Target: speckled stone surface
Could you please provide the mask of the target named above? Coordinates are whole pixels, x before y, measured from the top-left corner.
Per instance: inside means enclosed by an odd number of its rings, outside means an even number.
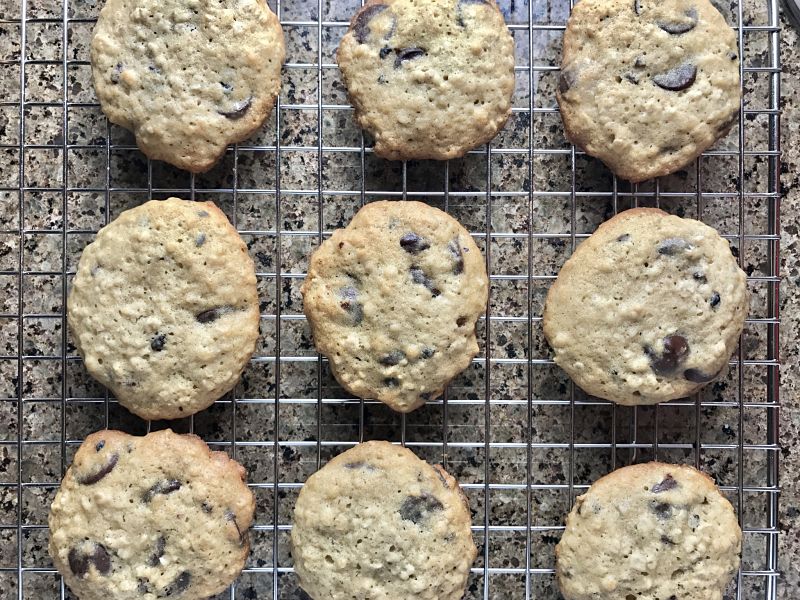
[[[767,443],[767,367],[752,363],[736,369],[694,399],[632,410],[573,393],[565,374],[552,365],[539,320],[547,287],[576,242],[614,212],[633,205],[630,185],[615,182],[601,163],[578,154],[573,158],[554,108],[561,30],[534,30],[533,71],[518,69],[514,105],[517,109],[487,155],[484,149],[450,162],[389,163],[364,152],[334,61],[335,47],[360,0],[282,0],[289,64],[324,64],[323,68],[296,66],[284,70],[280,117],[275,112],[259,134],[229,153],[211,172],[193,178],[162,163],[147,163],[126,131],[105,123],[91,87],[88,46],[100,0],[64,0],[70,21],[64,28],[62,0],[26,0],[26,61],[24,128],[20,130],[21,3],[0,3],[0,139],[0,570],[0,600],[18,598],[17,544],[22,555],[23,574],[25,598],[60,598],[60,581],[47,555],[46,511],[56,485],[82,437],[104,425],[143,434],[149,426],[123,409],[88,377],[63,326],[64,296],[81,250],[108,219],[152,196],[215,199],[242,232],[257,266],[262,317],[257,354],[234,393],[192,418],[168,424],[180,431],[194,430],[217,449],[228,450],[247,467],[257,501],[252,557],[231,598],[270,598],[277,582],[278,598],[301,599],[293,573],[282,570],[273,581],[273,567],[291,568],[287,528],[300,484],[329,457],[361,439],[403,440],[427,460],[440,461],[464,484],[470,500],[479,554],[474,567],[502,568],[485,582],[482,570],[472,574],[467,598],[510,598],[558,599],[552,573],[554,548],[574,495],[615,466],[653,459],[696,463],[729,489],[727,496],[738,506],[739,391],[746,398],[741,441],[749,446]],[[318,360],[302,312],[299,290],[309,255],[324,233],[345,225],[363,201],[404,195],[425,199],[457,216],[491,259],[490,321],[479,320],[480,356],[449,388],[445,402],[434,402],[402,419],[381,404],[350,399]],[[782,404],[781,599],[800,598],[800,577],[791,564],[800,553],[800,449],[799,351],[800,309],[800,48],[795,32],[785,29],[781,51],[784,65],[782,299]],[[766,241],[738,236],[767,232],[769,162],[764,156],[747,155],[741,180],[736,157],[711,153],[686,170],[636,188],[638,203],[705,220],[730,238],[751,280],[751,317],[766,318],[769,264]],[[564,25],[569,3],[562,0],[500,1],[514,32],[519,67],[529,66],[528,11],[536,25]],[[745,449],[741,466],[746,487],[767,485],[767,450]],[[752,322],[744,329],[742,357],[754,361],[766,358],[768,323]],[[742,496],[742,518],[747,528],[767,528],[766,492],[752,491]],[[770,67],[767,32],[747,31],[742,59],[747,66]],[[768,73],[747,73],[744,98],[748,108],[769,108]],[[744,568],[766,571],[764,533],[744,534]],[[766,115],[749,115],[743,123],[747,151],[767,149]],[[765,1],[744,0],[742,14],[746,25],[768,24]],[[743,577],[741,598],[763,598],[767,578]],[[738,19],[734,0],[717,2],[731,25]],[[734,130],[715,150],[738,151],[739,137]],[[739,216],[738,185],[748,194]],[[19,182],[26,186],[20,212]],[[25,526],[18,541],[17,519]],[[525,566],[535,569],[526,583]],[[707,444],[697,457],[695,443]]]

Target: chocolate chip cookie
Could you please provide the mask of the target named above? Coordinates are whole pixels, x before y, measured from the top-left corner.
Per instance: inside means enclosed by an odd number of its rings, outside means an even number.
[[[245,140],[260,127],[272,109],[280,89],[281,67],[285,56],[284,37],[278,19],[264,0],[239,0],[234,3],[204,0],[108,0],[99,15],[91,45],[91,59],[95,89],[102,108],[109,120],[132,131],[139,147],[149,158],[165,161],[194,173],[208,170],[221,158],[228,144]]]
[[[438,465],[432,467],[409,450],[383,441],[374,441],[361,444],[337,456],[309,478],[300,492],[295,508],[291,539],[294,567],[302,587],[313,599],[371,598],[457,600],[463,596],[470,569],[477,552],[471,534],[471,516],[467,500],[454,478]]]
[[[343,387],[358,397],[377,398],[399,412],[409,412],[441,394],[446,384],[467,366],[478,351],[475,330],[476,319],[486,310],[488,280],[483,257],[469,233],[454,219],[442,211],[419,202],[381,201],[369,204],[361,209],[346,228],[335,231],[312,255],[307,277],[302,287],[304,310],[311,326],[317,349],[329,359],[333,374]]]
[[[356,122],[373,136],[375,153],[390,160],[455,158],[492,139],[503,126],[511,112],[511,99],[514,87],[514,43],[494,0],[371,0],[354,16],[338,50],[337,58],[350,100],[354,107]]]
[[[601,160],[621,178],[636,182],[671,173],[687,165],[737,123],[740,105],[739,64],[736,36],[717,9],[707,0],[582,0],[573,10],[564,35],[561,73],[557,97],[567,136],[573,143]]]
[[[113,392],[121,404],[144,419],[170,419],[188,416],[203,409],[234,387],[255,349],[259,323],[259,308],[254,265],[242,240],[221,211],[211,202],[192,202],[172,198],[165,201],[151,201],[123,213],[98,233],[95,241],[84,248],[68,299],[67,315],[74,342],[89,373]]]
[[[739,566],[742,534],[731,504],[723,497],[711,478],[691,467],[653,462],[619,469],[595,482],[584,495],[578,497],[566,521],[566,528],[556,549],[556,570],[559,586],[566,600],[715,600],[722,600],[724,590]]]
[[[49,551],[56,567],[73,593],[83,600],[180,598],[191,599],[204,598],[220,592],[232,583],[243,567],[249,551],[248,531],[253,519],[255,500],[245,481],[245,469],[222,452],[211,452],[201,439],[193,435],[178,435],[169,430],[155,432],[142,437],[109,430],[92,433],[79,448],[52,503],[49,516],[50,539]]]
[[[623,212],[601,225],[596,232],[581,244],[565,264],[548,293],[544,310],[544,333],[555,353],[555,360],[585,392],[625,405],[651,404],[692,394],[724,372],[742,331],[748,308],[747,276],[738,266],[727,243],[715,230],[698,221],[669,215],[658,209],[640,208]]]

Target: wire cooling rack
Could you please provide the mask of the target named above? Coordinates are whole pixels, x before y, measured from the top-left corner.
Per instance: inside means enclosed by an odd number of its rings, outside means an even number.
[[[71,597],[47,555],[47,508],[80,440],[96,428],[113,427],[140,434],[167,426],[201,435],[212,447],[229,452],[246,466],[258,506],[247,570],[222,598],[301,598],[288,549],[292,507],[303,481],[331,456],[364,439],[386,439],[403,443],[430,461],[441,462],[458,477],[470,499],[478,556],[469,583],[467,598],[557,598],[553,551],[574,498],[599,476],[626,464],[654,459],[693,464],[712,474],[734,504],[745,532],[742,568],[726,594],[729,599],[777,598],[778,407],[779,95],[778,15],[775,0],[720,1],[717,5],[737,34],[742,60],[743,102],[739,126],[691,166],[672,176],[636,186],[614,179],[603,166],[570,146],[564,137],[555,101],[561,38],[570,7],[565,0],[501,1],[516,44],[517,80],[513,113],[506,128],[491,144],[454,161],[391,163],[378,159],[354,123],[335,64],[335,48],[360,0],[286,0],[273,5],[286,31],[288,54],[281,96],[273,116],[258,135],[234,148],[209,174],[193,176],[143,158],[128,133],[105,122],[92,91],[88,48],[99,0],[7,0],[0,5],[0,413],[0,600]],[[65,326],[65,299],[80,252],[103,224],[142,200],[172,196],[216,200],[242,234],[257,265],[262,313],[260,347],[235,391],[204,412],[181,421],[147,423],[130,415],[85,373]],[[659,206],[670,212],[702,219],[726,235],[747,274],[752,300],[750,316],[727,377],[694,397],[653,407],[623,408],[583,395],[553,364],[541,331],[542,302],[548,286],[575,246],[615,212],[637,205]],[[310,252],[334,229],[345,225],[363,203],[380,198],[421,198],[457,216],[483,248],[491,278],[491,296],[485,317],[478,323],[482,352],[440,399],[404,417],[379,404],[350,397],[332,379],[326,362],[314,352],[298,294]]]

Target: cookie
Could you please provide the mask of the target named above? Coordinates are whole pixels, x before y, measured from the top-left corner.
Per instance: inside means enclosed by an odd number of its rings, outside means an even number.
[[[556,574],[564,600],[722,600],[724,591],[739,566],[742,534],[731,504],[724,498],[710,477],[688,466],[653,462],[618,469],[595,482],[584,495],[578,497],[566,521],[566,528],[556,549]]]
[[[555,360],[586,393],[625,405],[650,404],[691,395],[724,372],[742,331],[749,303],[745,273],[739,268],[728,243],[714,229],[698,221],[669,215],[659,209],[639,208],[623,212],[608,221],[578,247],[564,265],[547,295],[544,311],[544,333],[555,354]]]
[[[277,17],[263,0],[238,0],[235,4],[206,0],[108,0],[99,15],[91,45],[91,61],[95,91],[108,120],[133,131],[139,148],[150,158],[164,161],[191,172],[206,172],[222,157],[228,144],[243,141],[260,128],[273,107],[280,89],[281,69],[285,54],[283,33]]]
[[[583,0],[574,7],[566,28],[557,98],[567,136],[571,142],[602,161],[619,177],[635,182],[672,173],[684,167],[720,138],[725,136],[737,121],[741,95],[736,35],[709,0]]]
[[[50,538],[49,551],[56,567],[73,593],[82,600],[153,600],[166,597],[192,599],[205,598],[223,591],[234,581],[242,569],[249,552],[248,530],[253,520],[255,501],[245,482],[245,469],[223,452],[211,452],[201,439],[193,435],[178,435],[168,429],[139,437],[116,431],[99,431],[88,436],[75,455],[51,506],[49,517]]]
[[[301,289],[304,307],[318,351],[328,357],[332,372],[341,385],[354,395],[364,398],[376,398],[399,412],[409,412],[441,394],[448,381],[467,367],[478,351],[475,330],[476,319],[485,311],[488,292],[488,280],[483,257],[469,233],[454,219],[440,210],[418,202],[380,201],[363,206],[346,228],[335,231],[312,255],[306,279]]]
[[[122,405],[144,419],[168,419],[185,417],[205,408],[233,388],[254,351],[258,335],[259,311],[254,265],[241,238],[222,212],[211,202],[193,202],[171,198],[165,201],[151,201],[125,212],[98,233],[96,239],[83,250],[68,299],[67,315],[74,342],[89,373],[112,391]]]
[[[471,534],[471,516],[467,500],[454,478],[439,466],[432,467],[409,450],[383,441],[361,443],[334,458],[309,478],[301,490],[296,503],[291,538],[292,556],[301,587],[315,600],[326,599],[460,600],[463,596],[471,566],[477,552]]]
[[[494,0],[371,0],[357,12],[339,46],[337,58],[350,101],[354,107],[356,123],[373,136],[375,154],[390,160],[455,158],[492,139],[503,126],[511,112],[511,99],[514,87],[514,43]]]

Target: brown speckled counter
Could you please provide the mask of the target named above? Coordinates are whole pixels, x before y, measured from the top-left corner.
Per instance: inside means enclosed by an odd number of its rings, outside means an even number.
[[[290,67],[284,71],[280,118],[272,117],[258,135],[229,153],[213,171],[196,177],[142,157],[128,132],[106,124],[91,88],[88,43],[100,0],[66,0],[67,25],[61,0],[26,0],[25,44],[20,31],[21,3],[0,4],[0,481],[0,600],[17,598],[21,565],[25,599],[61,598],[60,580],[47,555],[46,508],[79,440],[104,425],[144,434],[149,425],[126,412],[87,376],[64,329],[64,295],[81,250],[107,220],[148,198],[173,195],[216,200],[243,234],[257,266],[263,318],[257,355],[233,394],[193,418],[169,423],[176,431],[193,431],[217,448],[228,450],[247,467],[258,501],[249,568],[228,598],[273,598],[300,598],[287,545],[292,506],[300,485],[324,460],[362,438],[404,441],[424,458],[441,462],[466,485],[479,552],[467,597],[558,599],[552,573],[553,550],[574,495],[612,468],[653,458],[697,464],[717,478],[738,508],[739,474],[747,490],[740,503],[746,528],[741,599],[764,599],[775,565],[768,564],[770,477],[767,420],[769,379],[770,283],[769,239],[752,238],[740,248],[740,234],[766,235],[775,182],[770,180],[768,114],[749,115],[744,122],[747,155],[740,181],[736,130],[692,167],[637,188],[615,181],[600,163],[570,150],[553,106],[562,31],[539,26],[565,24],[567,1],[533,1],[533,35],[529,35],[527,2],[501,1],[517,45],[516,111],[492,147],[449,162],[388,163],[364,151],[333,58],[345,22],[361,0],[281,1]],[[694,399],[632,410],[583,396],[551,362],[539,320],[548,284],[577,242],[612,214],[637,203],[704,220],[730,237],[751,280],[752,311],[742,342],[743,372],[737,367]],[[348,398],[315,353],[302,312],[299,288],[309,255],[324,233],[345,225],[364,200],[408,196],[445,208],[468,228],[492,261],[491,319],[478,322],[482,354],[449,388],[447,397],[402,418],[382,405]],[[782,252],[782,480],[779,598],[800,599],[800,575],[790,565],[800,553],[800,474],[797,333],[800,323],[800,151],[800,47],[794,31],[784,31],[781,51],[784,69]],[[769,32],[755,29],[744,35],[744,65],[769,70]],[[770,109],[769,72],[751,72],[744,79],[747,108]],[[745,0],[742,12],[746,25],[768,25],[765,1]],[[24,125],[20,127],[19,57],[24,45],[26,68]],[[737,20],[735,1],[717,2],[731,24]],[[739,397],[746,399],[740,437]],[[740,221],[739,189],[746,193]],[[19,212],[19,183],[26,187]],[[534,71],[528,70],[532,38]]]

